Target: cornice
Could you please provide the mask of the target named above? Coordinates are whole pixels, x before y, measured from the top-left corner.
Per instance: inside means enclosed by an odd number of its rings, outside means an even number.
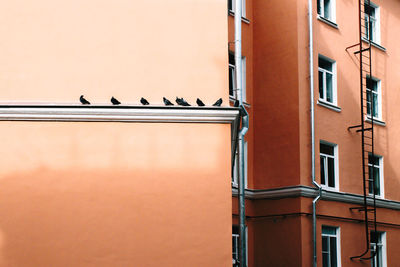
[[[184,107],[146,106],[131,106],[127,105],[115,106],[98,106],[92,105],[88,106],[78,105],[0,105],[0,121],[52,121],[75,122],[127,122],[158,123],[213,123],[236,124],[239,116],[239,109],[227,107]]]
[[[287,198],[304,197],[313,198],[318,195],[318,189],[312,187],[299,185],[299,186],[286,187],[273,189],[259,190],[245,189],[245,197],[250,200],[269,199],[278,199]],[[355,194],[351,193],[330,191],[322,189],[321,200],[334,201],[355,204],[359,205],[363,204],[364,198],[362,195]],[[389,209],[400,210],[400,203],[399,201],[384,199],[376,199],[376,206],[379,208],[385,208]],[[237,196],[237,189],[233,187],[232,192],[233,196]],[[367,201],[369,205],[373,204],[372,198],[368,198]]]

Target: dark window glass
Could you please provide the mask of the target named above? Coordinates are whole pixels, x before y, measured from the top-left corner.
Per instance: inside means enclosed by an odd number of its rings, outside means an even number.
[[[320,144],[320,153],[326,154],[328,155],[332,155],[333,157],[334,153],[334,147],[332,146],[321,143]]]
[[[318,61],[318,65],[319,67],[329,71],[332,71],[332,63],[328,61],[323,58],[319,57]]]
[[[326,184],[325,177],[325,168],[326,170],[325,161],[325,157],[321,156],[320,157],[320,170],[321,184],[325,185]]]
[[[324,97],[323,82],[323,72],[319,71],[319,96],[322,100]]]
[[[335,187],[335,176],[334,167],[335,169],[334,163],[334,159],[332,158],[328,158],[328,186],[331,187]]]

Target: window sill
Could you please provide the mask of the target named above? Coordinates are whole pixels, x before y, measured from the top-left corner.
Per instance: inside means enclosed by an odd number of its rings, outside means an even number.
[[[373,120],[373,124],[376,125],[382,126],[386,126],[386,123],[384,121],[374,118]],[[370,116],[366,116],[365,119],[366,122],[371,123],[372,123],[372,121]]]
[[[247,23],[245,24],[250,24],[250,20],[245,17],[242,16],[242,22]],[[230,10],[228,11],[228,15],[232,16],[236,15],[234,14],[236,13]]]
[[[321,188],[326,191],[335,192],[340,192],[339,189],[340,188],[335,188],[322,185],[321,184]]]
[[[236,97],[235,99],[234,97],[230,95],[229,97],[229,101],[232,103],[234,103],[236,101]],[[244,101],[243,104],[245,107],[249,107],[250,109],[251,105],[250,104]]]
[[[336,29],[339,29],[337,24],[334,22],[319,15],[318,14],[317,19],[323,22]]]
[[[371,45],[375,47],[384,52],[386,52],[386,48],[372,41],[371,40]],[[362,41],[368,43],[368,44],[370,43],[369,40],[364,37],[362,37]]]
[[[384,199],[384,196],[379,195],[375,195],[375,198],[378,199]],[[368,194],[369,197],[373,198],[373,194]]]
[[[324,107],[332,110],[337,112],[341,112],[341,108],[328,102],[324,101],[320,99],[320,100],[317,101],[317,104]]]

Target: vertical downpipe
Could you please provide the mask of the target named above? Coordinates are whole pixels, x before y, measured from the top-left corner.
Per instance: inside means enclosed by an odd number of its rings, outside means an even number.
[[[244,137],[248,129],[248,114],[243,104],[242,85],[242,31],[241,27],[242,9],[242,0],[231,0],[235,2],[235,55],[236,79],[236,96],[239,101],[239,105],[242,110],[242,127],[238,135],[239,176],[239,192],[238,196],[239,200],[239,214],[240,236],[240,255],[239,259],[241,267],[246,267],[247,265],[246,228],[245,213],[245,189],[244,146]]]
[[[311,170],[312,184],[317,187],[318,191],[318,196],[313,200],[312,205],[312,231],[313,253],[313,266],[317,267],[317,233],[316,220],[317,222],[316,213],[316,205],[319,200],[321,196],[322,190],[320,185],[316,182],[315,177],[315,132],[314,109],[314,81],[313,50],[313,11],[312,0],[308,0],[308,9],[309,31],[309,61],[310,83],[310,115],[311,137]]]

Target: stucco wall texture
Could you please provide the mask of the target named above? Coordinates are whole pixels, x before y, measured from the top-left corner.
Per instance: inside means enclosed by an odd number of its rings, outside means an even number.
[[[231,266],[231,233],[230,126],[210,124],[142,124],[110,123],[0,122],[1,157],[0,166],[0,266]],[[161,104],[163,95],[173,100],[178,95],[193,103],[197,97],[210,104],[220,97],[228,104],[226,0],[168,0],[139,1],[109,0],[36,1],[26,0],[6,1],[0,0],[0,102],[5,103],[79,103],[78,98],[82,93],[93,103],[107,103],[112,94],[124,103],[135,104],[143,95],[152,104]]]

